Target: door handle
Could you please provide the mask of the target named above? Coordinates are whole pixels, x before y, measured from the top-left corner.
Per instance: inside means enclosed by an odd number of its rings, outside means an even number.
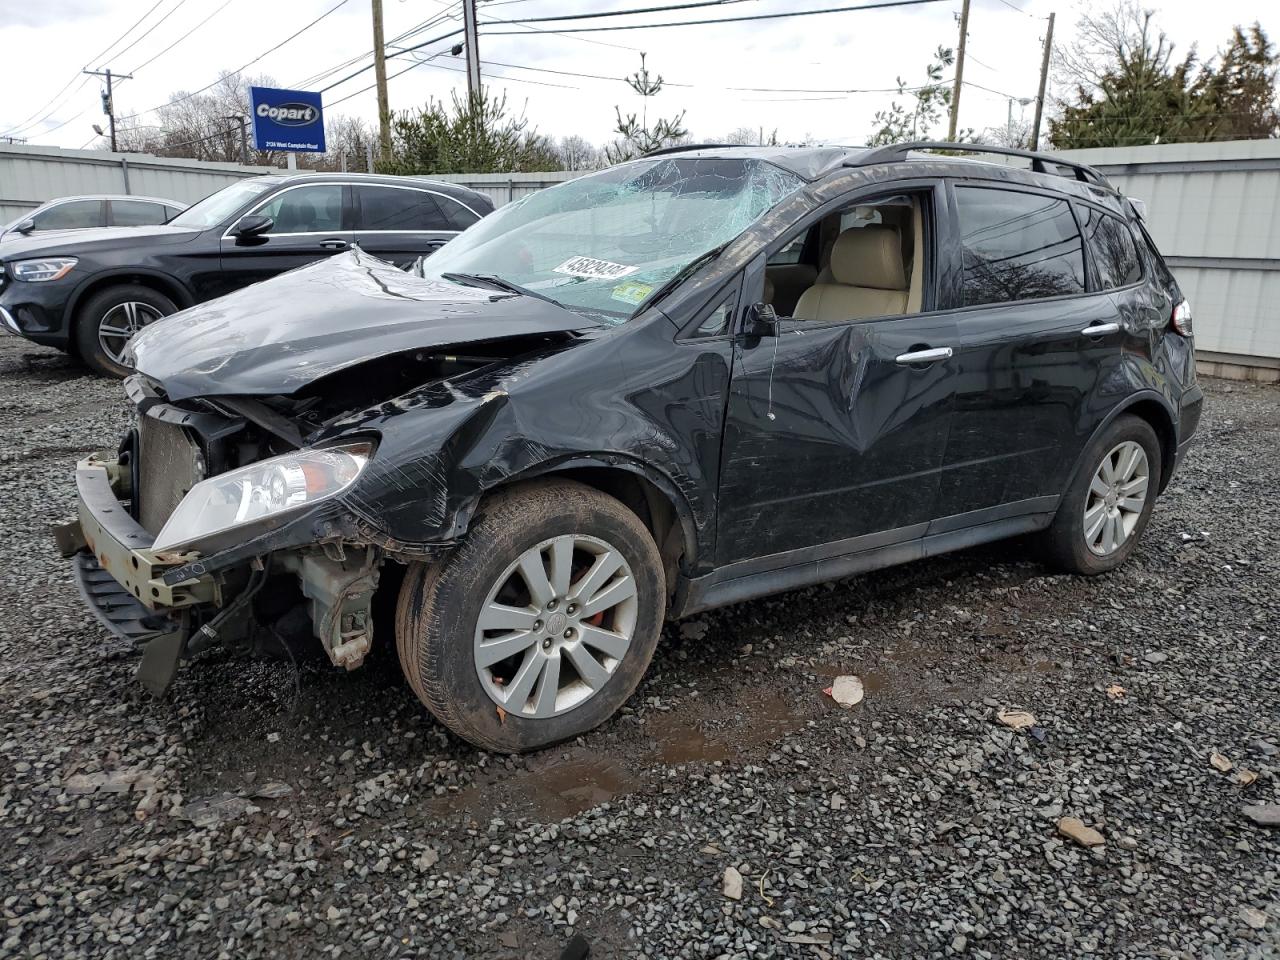
[[[953,357],[953,349],[949,347],[938,347],[908,352],[897,356],[896,363],[902,365],[926,364]]]
[[[340,239],[328,239],[320,241],[319,246],[324,249],[341,250],[347,249],[349,245],[348,241]]]
[[[1108,322],[1089,326],[1080,331],[1081,335],[1095,337],[1113,334],[1119,332],[1120,328],[1119,324],[1115,322]]]

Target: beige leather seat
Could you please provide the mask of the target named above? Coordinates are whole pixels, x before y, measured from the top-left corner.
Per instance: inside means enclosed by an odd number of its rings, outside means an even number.
[[[831,251],[829,268],[832,282],[820,282],[807,289],[801,296],[794,313],[796,319],[826,321],[858,319],[907,313],[908,287],[898,230],[882,225],[869,225],[864,227],[847,229],[838,236]]]

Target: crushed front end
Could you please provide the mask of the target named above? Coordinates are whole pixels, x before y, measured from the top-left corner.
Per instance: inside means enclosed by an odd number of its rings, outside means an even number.
[[[309,626],[335,665],[351,669],[360,664],[372,645],[372,603],[385,550],[370,541],[369,531],[333,496],[351,484],[373,450],[375,437],[319,449],[303,446],[298,424],[262,401],[227,398],[168,402],[157,386],[136,375],[125,384],[138,416],[116,452],[98,452],[77,464],[78,519],[54,530],[62,553],[70,557],[81,594],[107,630],[143,649],[137,677],[153,692],[160,695],[172,681],[181,659],[218,643],[245,652],[285,645],[300,626]]]

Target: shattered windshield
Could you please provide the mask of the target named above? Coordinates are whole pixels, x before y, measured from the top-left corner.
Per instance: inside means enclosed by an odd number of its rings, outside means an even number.
[[[425,277],[463,283],[461,275],[496,277],[573,309],[616,323],[630,319],[655,292],[695,260],[730,241],[804,182],[801,178],[767,162],[750,158],[666,158],[628,163],[543,190],[504,207],[461,234],[424,263]]]

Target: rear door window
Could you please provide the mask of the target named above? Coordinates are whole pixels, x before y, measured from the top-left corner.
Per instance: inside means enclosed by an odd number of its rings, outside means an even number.
[[[453,229],[460,231],[464,230],[479,220],[480,216],[461,203],[441,194],[435,194],[435,199],[441,210],[447,217]]]
[[[1085,238],[1089,246],[1097,275],[1097,289],[1104,290],[1125,286],[1138,282],[1142,277],[1142,270],[1136,246],[1128,224],[1116,217],[1105,213],[1091,206],[1080,205]]]
[[[168,217],[166,208],[161,204],[146,201],[122,200],[111,200],[111,217],[113,225],[122,226],[154,225],[164,222]]]
[[[360,185],[355,188],[358,212],[355,230],[362,231],[451,231],[455,229],[442,211],[433,194],[421,190],[369,185]]]
[[[956,192],[963,262],[963,306],[1034,300],[1085,292],[1084,256],[1081,235],[1067,200],[1004,189],[958,186]]]

